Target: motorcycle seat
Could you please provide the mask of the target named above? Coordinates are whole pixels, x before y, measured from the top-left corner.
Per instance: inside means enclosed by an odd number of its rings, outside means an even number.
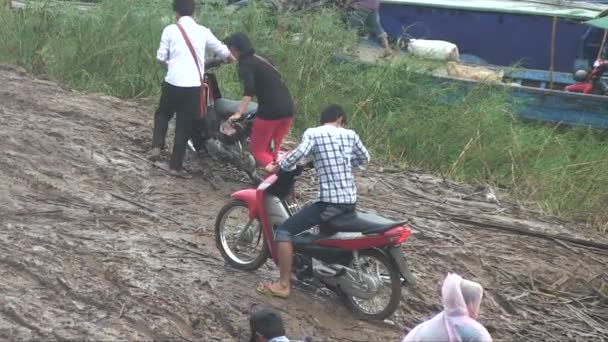
[[[402,224],[402,222],[393,221],[375,214],[356,212],[341,215],[331,220],[325,224],[323,228],[335,232],[359,232],[365,235],[377,234],[382,233]]]

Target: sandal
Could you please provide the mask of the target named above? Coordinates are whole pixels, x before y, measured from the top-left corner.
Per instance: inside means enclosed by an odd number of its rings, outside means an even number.
[[[270,288],[270,284],[260,284],[256,289],[257,292],[264,295],[271,297],[275,297],[283,299],[287,299],[289,297],[289,293],[279,292],[281,291],[276,291]]]

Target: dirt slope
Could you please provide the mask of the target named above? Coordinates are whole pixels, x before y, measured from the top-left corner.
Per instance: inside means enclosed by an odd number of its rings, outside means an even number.
[[[390,322],[372,324],[358,321],[329,293],[300,286],[289,301],[271,300],[256,294],[252,287],[258,280],[271,277],[275,272],[270,266],[255,273],[243,273],[225,267],[213,242],[213,220],[231,191],[244,186],[220,165],[190,157],[189,164],[199,172],[193,179],[176,179],[140,158],[150,142],[151,114],[140,106],[108,97],[68,91],[51,82],[36,80],[15,69],[0,67],[0,227],[0,335],[10,340],[27,339],[154,340],[236,340],[246,335],[248,311],[252,303],[267,303],[282,311],[292,336],[313,336],[320,340],[397,340],[403,332],[441,309],[438,294],[441,279],[449,270],[482,282],[486,289],[481,319],[497,340],[560,338],[608,339],[607,252],[573,244],[508,233],[504,227],[516,227],[607,243],[605,237],[522,209],[505,201],[493,203],[473,187],[451,183],[413,172],[394,174],[372,167],[360,176],[361,207],[373,209],[395,218],[409,218],[416,232],[404,247],[420,284],[404,293],[401,309]],[[303,182],[299,194],[308,195],[312,184]]]

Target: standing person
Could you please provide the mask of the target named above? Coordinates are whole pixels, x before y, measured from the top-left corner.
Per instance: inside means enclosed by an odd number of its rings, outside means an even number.
[[[317,225],[328,221],[337,216],[355,211],[356,203],[356,188],[351,168],[369,163],[369,154],[357,134],[353,131],[344,128],[346,121],[346,115],[343,109],[337,105],[330,105],[321,112],[321,126],[306,130],[298,147],[292,151],[278,164],[271,164],[266,171],[273,173],[281,169],[287,171],[294,170],[297,164],[311,153],[318,180],[318,196],[316,201],[295,214],[278,227],[275,234],[280,272],[280,279],[274,283],[258,285],[257,291],[264,294],[285,298],[289,296],[291,271],[293,258],[293,247],[292,240],[294,236]]]
[[[492,338],[486,329],[477,320],[479,316],[481,302],[483,295],[483,287],[478,283],[464,279],[456,274],[448,274],[443,283],[442,288],[442,298],[444,311],[440,313],[431,319],[417,326],[404,338],[403,342],[432,342],[436,341],[455,342],[463,341],[478,342],[492,342]]]
[[[294,103],[288,88],[282,80],[279,71],[266,59],[255,54],[255,50],[248,36],[244,33],[236,33],[225,40],[233,55],[238,61],[239,76],[243,84],[244,92],[238,111],[231,116],[232,121],[240,119],[253,97],[257,97],[258,107],[252,129],[250,141],[250,149],[259,167],[266,167],[276,160],[283,140],[287,134],[293,122],[294,108]],[[274,151],[271,150],[271,141],[274,141]]]
[[[379,9],[380,5],[380,0],[349,0],[351,11],[349,18],[349,27],[353,30],[359,30],[364,27],[365,27],[371,36],[381,42],[384,48],[384,57],[388,57],[393,55],[393,51],[390,47],[387,34],[384,30],[380,21]]]
[[[160,159],[161,149],[165,149],[165,141],[169,122],[176,112],[176,124],[173,151],[169,164],[172,174],[183,174],[183,162],[188,140],[193,132],[195,120],[200,112],[201,80],[204,73],[205,52],[206,48],[210,48],[225,60],[232,61],[233,59],[227,46],[220,42],[209,29],[196,23],[192,17],[195,7],[194,0],[173,0],[173,9],[176,13],[177,23],[167,26],[163,31],[157,55],[158,60],[167,65],[168,71],[162,86],[162,91],[158,108],[155,114],[152,148],[149,158],[154,161]]]

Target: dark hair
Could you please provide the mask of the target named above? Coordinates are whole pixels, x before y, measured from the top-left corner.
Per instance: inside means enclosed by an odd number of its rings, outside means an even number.
[[[335,122],[342,118],[343,124],[347,123],[346,122],[346,115],[344,109],[339,105],[335,104],[331,104],[324,109],[321,114],[321,124],[323,124]]]
[[[259,333],[267,339],[271,339],[285,335],[284,325],[280,315],[275,311],[269,308],[264,308],[251,313],[250,320],[251,336],[250,341],[255,341],[255,334]]]
[[[242,32],[238,32],[231,35],[225,40],[225,44],[230,48],[235,48],[239,53],[243,57],[249,56],[255,54],[255,50],[249,38],[246,34]]]
[[[173,0],[173,9],[175,12],[181,16],[192,16],[194,12],[195,6],[194,0]]]

